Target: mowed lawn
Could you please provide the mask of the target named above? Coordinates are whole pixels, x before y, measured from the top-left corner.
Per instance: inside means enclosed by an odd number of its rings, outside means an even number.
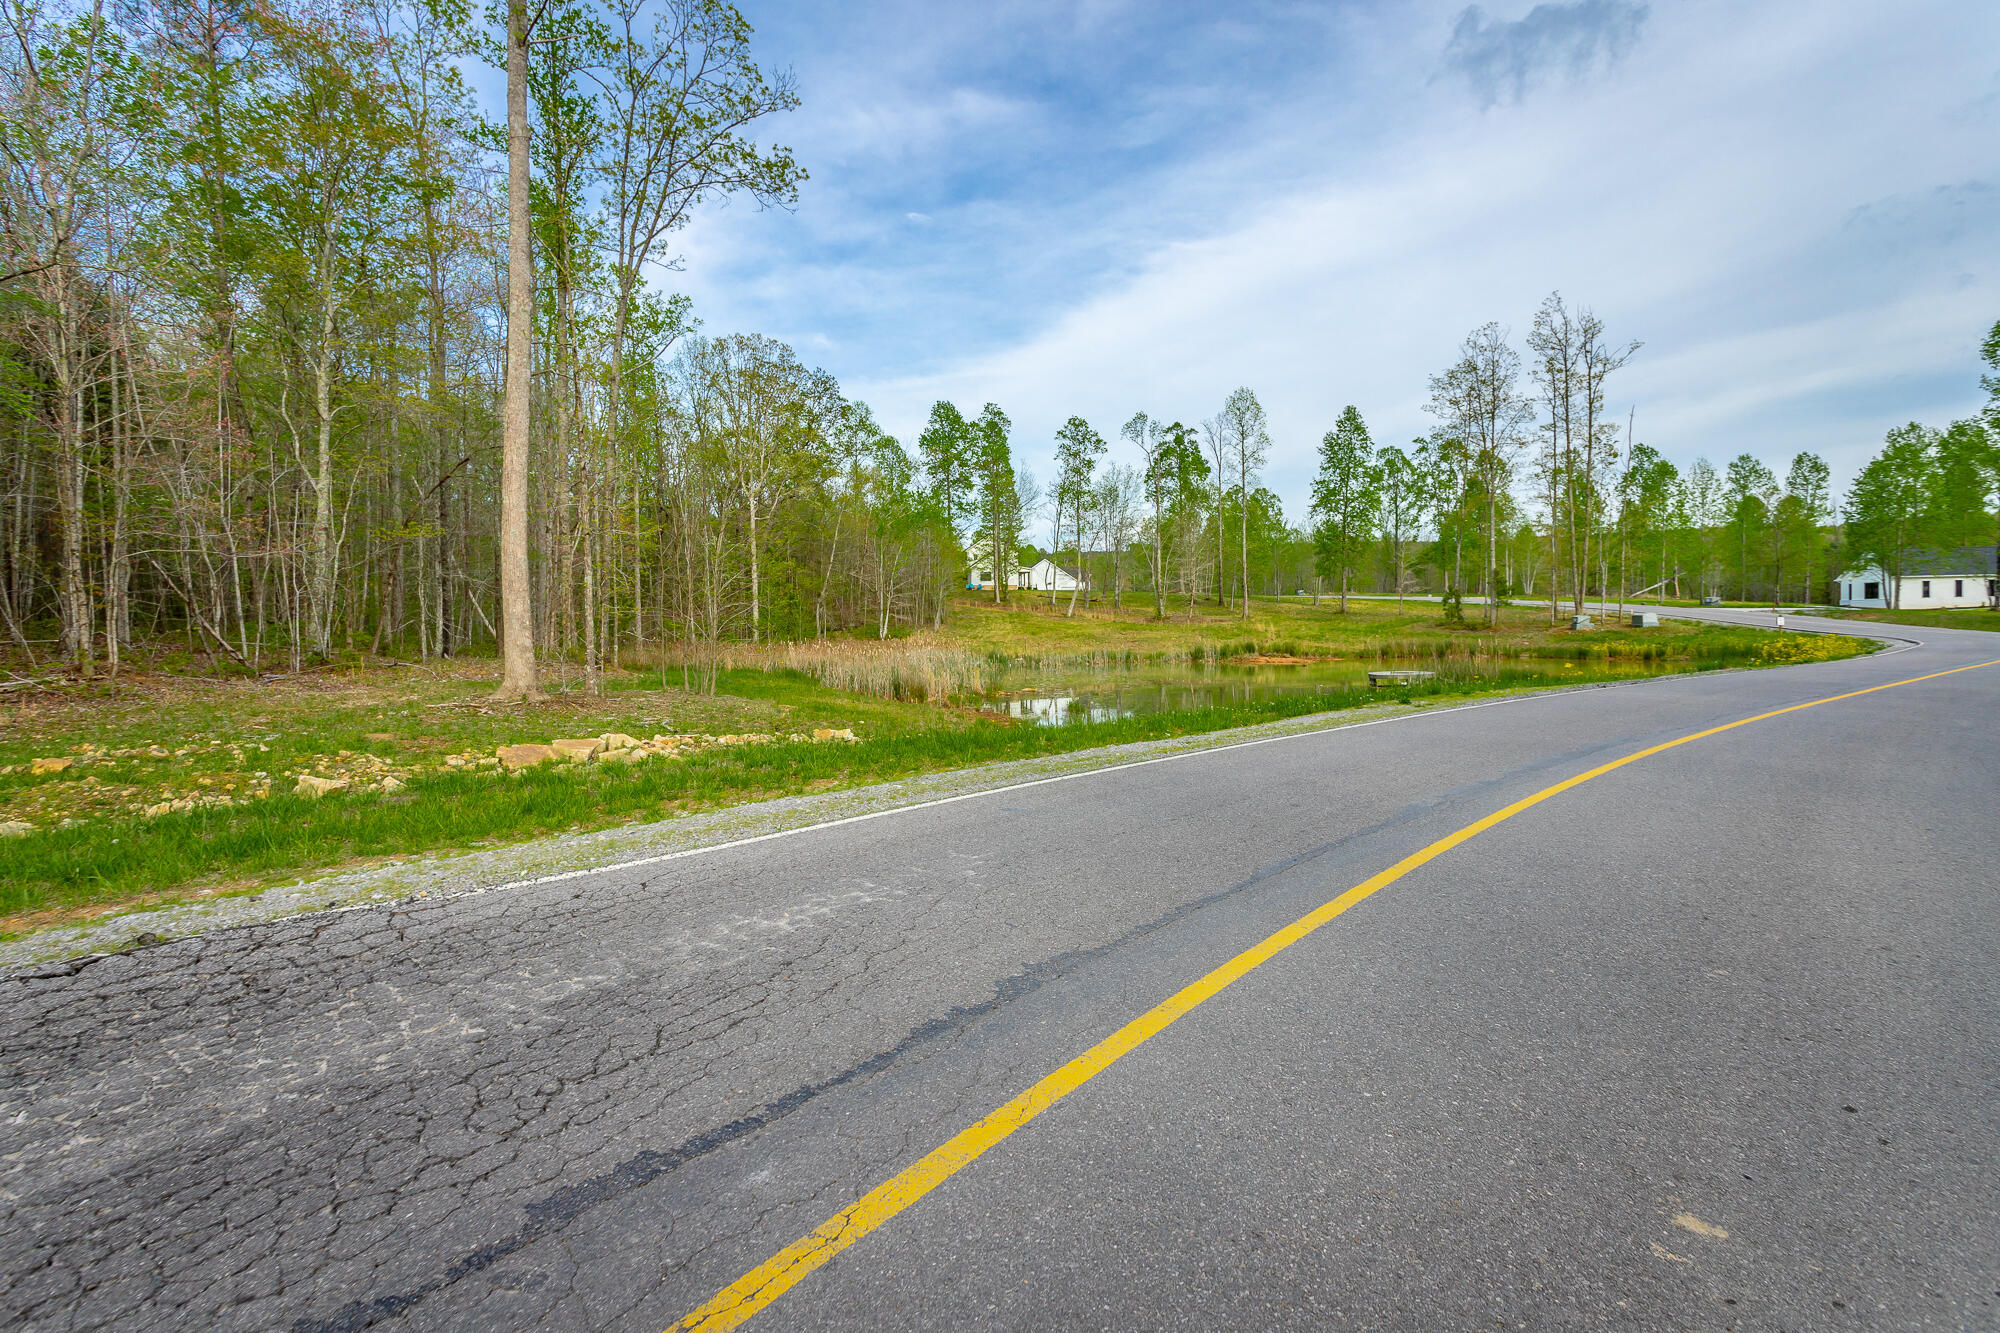
[[[1505,671],[1455,675],[1398,694],[1415,705],[1461,693],[1583,682],[1634,659],[1692,669],[1861,651],[1863,644],[1673,623],[1651,631],[1550,629],[1544,608],[1506,608],[1498,631],[1443,625],[1436,603],[1353,602],[1344,616],[1331,601],[1258,599],[1247,622],[1236,608],[1177,606],[1156,622],[1149,602],[1118,609],[1019,600],[1001,608],[969,595],[957,601],[944,632],[877,641],[865,635],[812,644],[732,649],[712,695],[685,689],[677,662],[609,671],[603,698],[557,687],[544,704],[489,705],[495,663],[477,658],[420,666],[351,661],[277,680],[134,673],[115,681],[48,683],[0,695],[0,872],[0,934],[194,892],[252,891],[281,876],[422,850],[465,849],[966,765],[1197,732],[1386,701],[1380,693],[1298,697],[1057,727],[1032,726],[978,711],[954,693],[1009,662],[1226,661],[1244,656],[1506,662]],[[624,763],[549,764],[509,773],[493,757],[500,746],[609,735],[646,741],[654,752]],[[338,789],[317,798],[300,793],[302,777]]]
[[[1983,608],[1883,610],[1845,608],[1825,613],[1838,619],[1942,628],[1989,631],[2000,631],[2000,611]]]

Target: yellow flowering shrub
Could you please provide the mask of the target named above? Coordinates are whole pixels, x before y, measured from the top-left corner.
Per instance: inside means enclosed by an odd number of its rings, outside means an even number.
[[[1873,646],[1871,642],[1846,635],[1814,635],[1787,633],[1767,640],[1759,648],[1755,660],[1761,665],[1797,664],[1841,659],[1866,653]]]

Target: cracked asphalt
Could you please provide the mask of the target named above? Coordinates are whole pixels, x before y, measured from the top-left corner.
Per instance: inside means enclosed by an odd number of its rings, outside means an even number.
[[[1633,750],[1757,712],[1999,657],[2000,636],[1919,629],[1913,646],[1867,659],[1518,698],[1197,752],[553,883],[258,923],[0,982],[0,1323],[21,1328],[663,1329],[770,1254],[1181,985],[1401,857],[1521,797]],[[753,1327],[1982,1328],[2000,1327],[2000,831],[2000,665],[1776,717],[1649,758],[1555,797],[1413,872],[1179,1021],[779,1299]]]

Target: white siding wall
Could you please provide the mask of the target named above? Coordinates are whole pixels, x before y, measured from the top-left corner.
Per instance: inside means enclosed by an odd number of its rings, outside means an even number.
[[[1980,607],[1988,603],[1987,583],[1991,576],[1907,577],[1901,580],[1899,604],[1890,600],[1888,582],[1878,569],[1843,574],[1838,587],[1839,605],[1886,609],[1892,606],[1905,610]],[[1872,599],[1864,597],[1869,582],[1877,583],[1880,595]],[[1930,593],[1925,595],[1926,582]]]
[[[1018,586],[1025,589],[1039,591],[1069,591],[1080,588],[1078,581],[1068,573],[1045,558],[1018,575]]]

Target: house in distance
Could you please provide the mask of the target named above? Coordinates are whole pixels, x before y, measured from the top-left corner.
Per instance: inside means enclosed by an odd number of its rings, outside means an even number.
[[[1890,576],[1877,564],[1856,567],[1840,574],[1835,586],[1838,605],[1882,609],[1941,609],[1988,606],[2000,592],[2000,578],[1996,578],[1996,546],[1988,545],[1942,550],[1918,550],[1909,553],[1894,587]]]
[[[1014,574],[1013,586],[1018,590],[1047,591],[1073,591],[1087,586],[1068,571],[1055,564],[1046,557],[1028,567],[1016,570]],[[975,568],[969,574],[966,587],[969,591],[990,590],[994,585],[991,569]]]

